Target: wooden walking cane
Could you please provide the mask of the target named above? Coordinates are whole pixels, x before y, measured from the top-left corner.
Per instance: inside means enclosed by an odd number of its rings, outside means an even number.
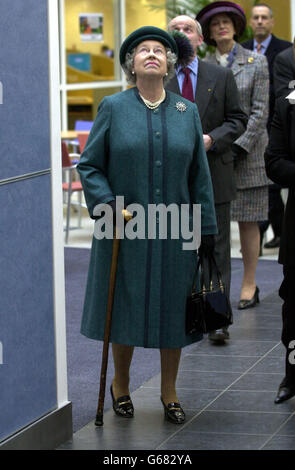
[[[100,381],[100,386],[98,404],[96,415],[95,424],[97,426],[103,426],[103,410],[104,406],[105,392],[107,369],[108,362],[109,340],[111,331],[112,313],[113,304],[115,291],[115,286],[117,267],[119,248],[120,244],[120,240],[117,236],[117,227],[115,227],[114,234],[112,253],[111,271],[110,273],[109,286],[107,308],[105,323],[104,340],[102,358]],[[122,211],[125,220],[127,221],[131,219],[132,215],[126,210]]]

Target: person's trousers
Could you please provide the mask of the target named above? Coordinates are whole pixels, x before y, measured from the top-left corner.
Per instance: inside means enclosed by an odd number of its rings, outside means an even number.
[[[218,231],[218,233],[215,237],[215,248],[214,252],[217,266],[221,274],[221,276],[227,295],[230,300],[231,269],[231,258],[230,233],[231,229],[230,210],[230,202],[227,203],[217,204],[216,203],[215,207]]]
[[[286,369],[286,379],[293,385],[295,385],[295,363],[295,353],[294,355],[295,347],[295,266],[293,267],[284,265],[284,278],[279,291],[280,296],[284,302],[282,308],[282,322],[283,322],[281,339],[286,349],[286,359],[285,363]]]
[[[231,267],[231,257],[230,234],[231,223],[230,216],[230,201],[229,203],[219,204],[215,205],[218,233],[215,237],[215,241],[214,256],[218,270],[219,270],[224,287],[229,300],[230,300]],[[210,269],[208,260],[205,256],[203,267],[204,280],[207,288],[209,287]],[[212,272],[212,279],[215,287],[218,287],[218,279],[214,272]]]
[[[270,223],[274,233],[274,237],[281,237],[281,231],[282,227],[284,212],[284,204],[281,195],[281,186],[276,184],[272,184],[268,186],[269,197],[269,201],[268,220],[260,222],[259,225],[261,236],[265,233]]]

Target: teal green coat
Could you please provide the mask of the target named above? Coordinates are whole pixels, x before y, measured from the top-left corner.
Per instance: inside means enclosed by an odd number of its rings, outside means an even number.
[[[117,195],[124,196],[125,204],[139,203],[146,209],[148,204],[187,204],[198,203],[202,205],[201,234],[213,234],[217,232],[211,179],[202,137],[202,129],[196,105],[168,91],[165,101],[154,112],[147,108],[139,96],[137,87],[104,98],[99,107],[97,116],[78,166],[88,208],[91,218],[96,204],[111,202]],[[182,246],[183,240],[143,239],[130,240],[125,238],[120,243],[112,322],[111,343],[157,348],[178,348],[201,339],[200,335],[185,335],[185,310],[186,298],[191,290],[197,251],[183,251]],[[106,239],[99,240],[93,237],[92,248],[81,329],[81,333],[93,339],[103,340],[112,249],[112,240]],[[186,111],[180,112],[175,106],[180,101],[186,104]]]

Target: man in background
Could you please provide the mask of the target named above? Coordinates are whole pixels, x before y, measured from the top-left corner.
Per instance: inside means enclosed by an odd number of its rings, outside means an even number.
[[[295,105],[293,99],[286,99],[286,96],[282,96],[277,99],[274,116],[271,128],[269,144],[265,153],[265,159],[267,175],[274,181],[288,188],[288,197],[285,214],[279,254],[279,263],[283,264],[283,270],[284,276],[283,281],[280,287],[279,294],[283,301],[282,310],[282,320],[283,320],[281,340],[286,349],[285,358],[285,375],[279,387],[275,402],[277,404],[281,403],[295,396],[295,291],[294,287],[295,283],[295,141],[294,137],[295,117]],[[292,78],[295,79],[295,72]]]
[[[251,12],[250,25],[254,34],[254,38],[242,44],[243,47],[265,55],[268,62],[270,82],[269,103],[269,116],[267,126],[268,134],[270,130],[270,127],[274,112],[275,101],[274,80],[273,68],[276,56],[282,51],[292,46],[292,43],[281,39],[272,34],[272,30],[274,26],[274,20],[272,8],[266,4],[261,3],[254,6]],[[284,212],[284,204],[281,195],[281,186],[277,184],[271,184],[269,187],[269,207],[268,220],[260,222],[261,249],[260,250],[262,255],[262,245],[264,235],[270,224],[274,233],[274,237],[268,242],[264,244],[264,248],[277,248],[280,244],[281,231]]]
[[[197,50],[203,41],[202,29],[200,24],[190,16],[182,15],[174,18],[168,24],[168,30],[178,30],[187,36],[194,51],[194,56],[190,64],[184,69],[180,67],[176,69],[176,75],[167,85],[167,89],[184,97],[197,104],[198,109],[203,129],[203,138],[210,168],[213,186],[218,230],[218,234],[215,238],[214,255],[223,280],[228,297],[230,296],[231,267],[230,250],[230,203],[236,196],[236,189],[234,175],[234,160],[232,145],[235,140],[245,132],[247,124],[247,116],[240,107],[239,94],[234,77],[230,69],[207,63],[197,58]],[[213,342],[223,342],[230,337],[227,328],[209,332],[209,339]]]
[[[294,76],[295,78],[295,61],[293,49],[293,45],[276,56],[274,64],[274,89],[276,97],[287,96],[295,87]],[[295,47],[295,36],[294,38],[294,49]]]

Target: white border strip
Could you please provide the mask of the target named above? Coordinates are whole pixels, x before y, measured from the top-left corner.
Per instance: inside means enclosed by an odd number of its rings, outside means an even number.
[[[65,24],[64,26],[65,18],[65,7],[64,0],[59,0],[59,51],[58,55],[60,63],[60,82],[63,86],[66,82],[66,57],[65,36]],[[67,94],[61,90],[60,99],[61,99],[62,123],[62,129],[67,131],[68,127]]]
[[[126,0],[119,0],[119,12],[120,32],[120,45],[121,45],[126,37]],[[122,80],[123,90],[127,90],[127,83],[125,73],[124,74],[121,68],[121,76]]]
[[[55,338],[56,358],[57,401],[58,409],[68,402],[67,379],[66,342],[65,296],[64,261],[63,222],[62,187],[61,146],[60,128],[61,130],[60,113],[59,68],[58,4],[58,0],[48,0],[48,26],[49,48],[49,92],[50,114],[50,126],[52,178],[51,182],[52,196],[53,255],[54,299]]]

